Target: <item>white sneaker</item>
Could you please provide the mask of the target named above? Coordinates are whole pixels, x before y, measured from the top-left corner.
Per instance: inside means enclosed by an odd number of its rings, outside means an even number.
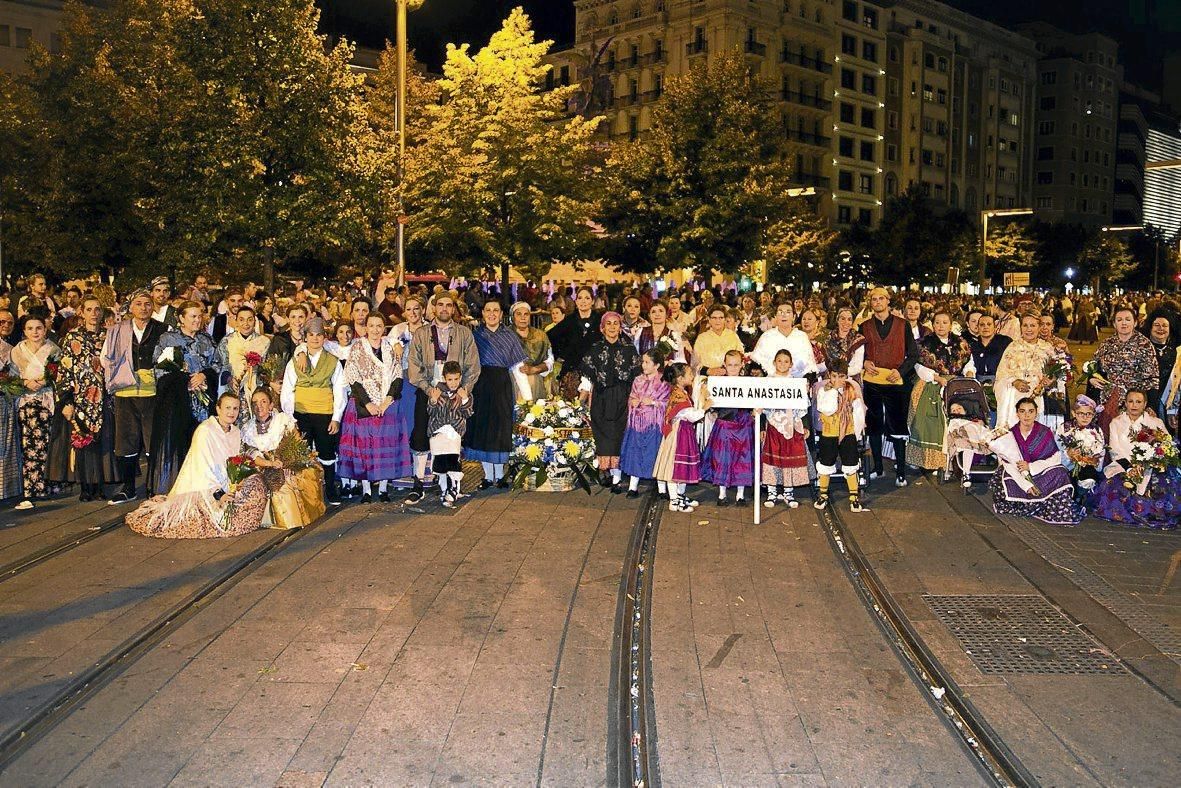
[[[27,500],[23,500],[14,507],[16,511],[25,511],[30,510],[34,508],[34,504],[30,500],[26,499]]]
[[[790,509],[795,509],[799,507],[799,503],[793,496],[789,497],[785,496],[781,497],[781,501]]]

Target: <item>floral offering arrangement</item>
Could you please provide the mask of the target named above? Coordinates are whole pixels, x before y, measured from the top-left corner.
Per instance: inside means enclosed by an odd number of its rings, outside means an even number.
[[[235,455],[227,460],[227,473],[232,493],[243,482],[251,476],[258,472],[258,467],[252,458],[246,455]]]
[[[1102,374],[1099,362],[1095,358],[1084,363],[1082,370],[1084,380],[1088,382],[1093,378],[1099,381],[1099,388],[1102,398],[1106,399],[1112,385]]]
[[[245,354],[245,361],[248,368],[254,369],[260,366],[263,361],[263,357],[258,353],[254,351],[251,351]]]
[[[514,487],[521,490],[530,479],[539,488],[550,476],[570,473],[590,495],[592,478],[596,478],[595,461],[595,446],[590,427],[589,412],[580,404],[564,400],[538,400],[522,411],[522,416],[514,430],[514,447],[510,463],[515,467]]]
[[[282,463],[284,469],[295,473],[313,467],[317,464],[317,455],[313,452],[308,443],[299,430],[293,429],[285,432],[274,450],[269,453],[270,457]]]
[[[1088,466],[1097,468],[1105,451],[1105,445],[1101,432],[1094,428],[1082,428],[1064,432],[1061,436],[1061,442],[1068,458],[1076,465],[1071,474],[1077,477],[1083,468]]]
[[[674,357],[680,348],[679,343],[670,332],[667,332],[656,341],[652,351],[660,364],[666,363],[670,358]]]
[[[1129,434],[1131,441],[1131,459],[1132,465],[1125,474],[1125,487],[1132,488],[1139,486],[1150,472],[1162,473],[1171,468],[1181,467],[1181,457],[1171,435],[1166,430],[1153,430],[1146,428],[1132,430]]]
[[[1064,380],[1069,383],[1072,377],[1073,370],[1071,366],[1070,361],[1066,353],[1062,351],[1055,351],[1049,355],[1043,365],[1042,371],[1042,375],[1055,382],[1050,386],[1053,387],[1059,382]]]
[[[262,380],[269,384],[280,381],[284,373],[285,364],[279,356],[275,355],[268,355],[261,363],[258,367],[257,373]],[[251,352],[247,357],[248,364],[250,355],[258,355]]]
[[[4,371],[0,371],[0,393],[11,396],[20,396],[26,392],[26,388],[23,379],[18,375],[13,375]]]

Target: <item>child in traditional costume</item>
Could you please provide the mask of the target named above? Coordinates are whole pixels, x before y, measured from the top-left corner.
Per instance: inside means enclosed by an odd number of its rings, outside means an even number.
[[[638,487],[640,480],[654,478],[653,471],[663,437],[662,424],[670,396],[670,386],[661,377],[661,366],[656,353],[650,349],[641,356],[641,374],[633,381],[628,401],[628,422],[621,446],[620,469],[631,478],[627,498],[638,498]],[[658,482],[661,493],[665,492],[665,482]]]
[[[797,508],[799,504],[794,495],[794,487],[809,485],[808,454],[806,443],[808,435],[804,420],[805,412],[797,410],[771,410],[764,413],[767,421],[762,451],[762,483],[767,486],[766,506],[773,507],[778,500],[790,508]],[[772,377],[791,377],[793,360],[789,350],[781,349],[774,356]]]
[[[718,486],[717,506],[724,507],[730,505],[727,495],[730,487],[736,487],[736,506],[746,506],[745,487],[753,484],[753,418],[750,409],[714,409],[716,418],[705,448],[702,454],[702,479]],[[742,374],[743,355],[740,351],[732,350],[725,354],[723,365],[726,376],[738,376]]]
[[[704,418],[706,409],[693,407],[692,385],[694,377],[692,368],[682,363],[674,363],[665,368],[663,379],[671,388],[662,426],[663,437],[656,459],[653,472],[658,481],[667,483],[670,511],[691,512],[698,504],[685,495],[686,484],[696,484],[701,478],[701,457],[697,440],[695,424]]]
[[[815,509],[825,509],[829,504],[829,487],[831,478],[839,469],[844,476],[849,490],[850,512],[861,512],[865,510],[860,499],[858,472],[860,468],[859,442],[865,430],[865,408],[859,387],[847,377],[848,365],[843,359],[831,359],[829,363],[825,383],[816,388],[815,405],[819,426],[817,471],[819,476],[819,494],[814,503]]]
[[[444,507],[454,508],[458,499],[464,497],[461,491],[463,475],[461,461],[462,439],[466,431],[467,421],[472,415],[474,407],[472,397],[461,398],[458,392],[462,385],[463,369],[456,360],[444,362],[442,374],[444,385],[433,391],[427,405],[432,468],[440,487],[441,501]]]
[[[1075,490],[1075,501],[1080,501],[1093,490],[1101,479],[1106,449],[1106,440],[1096,417],[1098,407],[1095,401],[1084,395],[1079,395],[1074,405],[1072,418],[1059,427],[1056,438],[1062,454],[1064,466],[1070,471]]]

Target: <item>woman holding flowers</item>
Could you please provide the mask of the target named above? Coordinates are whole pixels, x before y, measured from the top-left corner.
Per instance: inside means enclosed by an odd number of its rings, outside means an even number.
[[[54,385],[55,372],[59,369],[60,348],[47,339],[47,326],[44,318],[27,315],[24,326],[25,338],[13,347],[9,364],[9,372],[23,381],[25,391],[17,400],[18,417],[20,428],[20,445],[23,458],[22,469],[22,484],[23,500],[15,506],[17,510],[33,509],[33,499],[46,497],[49,493],[48,456],[50,437],[50,422],[55,410]]]
[[[1059,449],[1052,431],[1038,421],[1038,405],[1031,397],[1023,397],[1016,404],[1017,421],[1012,428],[992,440],[988,445],[1001,463],[990,483],[994,510],[997,514],[1019,517],[1032,517],[1048,524],[1073,526],[1082,521],[1087,512],[1074,501],[1070,477],[1062,463]]]
[[[662,423],[670,393],[670,387],[661,377],[662,366],[657,351],[649,350],[641,356],[641,373],[632,383],[628,404],[628,421],[620,449],[620,470],[631,478],[627,498],[637,498],[639,480],[654,478],[653,469],[663,436]]]
[[[934,314],[932,324],[933,330],[919,341],[920,356],[915,368],[919,380],[913,388],[909,412],[909,436],[907,446],[907,463],[925,470],[943,470],[948,460],[944,448],[948,421],[942,397],[943,388],[954,378],[965,376],[974,377],[975,369],[972,353],[966,341],[951,332],[952,320],[949,311],[939,310]]]
[[[668,322],[668,304],[662,299],[653,302],[649,309],[649,324],[640,331],[635,343],[638,354],[643,354],[655,349],[663,360],[663,363],[686,362],[691,349],[687,350],[681,335]]]
[[[1048,343],[1052,350],[1043,369],[1044,375],[1053,380],[1047,386],[1044,393],[1044,410],[1040,421],[1057,432],[1069,415],[1067,388],[1073,366],[1073,357],[1069,350],[1068,343],[1056,334],[1053,313],[1044,313],[1039,318],[1039,339]]]
[[[504,473],[512,450],[513,411],[516,398],[516,393],[513,373],[526,361],[526,355],[519,338],[513,329],[503,324],[504,313],[500,301],[490,300],[482,308],[483,324],[472,332],[479,357],[480,373],[471,393],[474,398],[475,411],[468,423],[463,442],[464,458],[481,462],[486,476],[480,487],[485,490],[495,484],[505,489],[511,485]]]
[[[639,371],[638,359],[635,346],[623,336],[621,314],[607,311],[602,317],[599,328],[603,338],[591,346],[583,360],[581,391],[589,393],[591,424],[600,474],[610,473],[603,481],[604,486],[610,486],[613,493],[622,493],[620,461],[622,443],[628,422],[628,403],[633,381]]]
[[[202,328],[205,313],[201,304],[187,300],[178,309],[178,330],[164,333],[157,342],[155,350],[156,406],[154,411],[147,484],[149,490],[162,491],[170,489],[188,453],[190,441],[197,426],[209,418],[212,393],[218,379],[219,367],[218,355],[210,337]]]
[[[61,364],[62,370],[57,391],[59,411],[68,428],[69,448],[65,451],[66,461],[61,473],[50,473],[55,478],[77,480],[81,487],[80,500],[84,502],[102,498],[104,481],[115,479],[109,458],[113,452],[112,406],[105,390],[100,354],[107,334],[103,322],[105,310],[97,298],[88,297],[80,305],[82,323],[66,335],[63,343]],[[68,471],[68,457],[70,448],[74,453],[73,474]],[[204,335],[211,349],[212,342]]]
[[[1181,461],[1176,444],[1160,419],[1147,412],[1148,394],[1144,389],[1131,388],[1125,396],[1125,411],[1111,421],[1109,427],[1110,462],[1104,473],[1106,479],[1095,489],[1096,516],[1113,522],[1171,530],[1176,528],[1181,520]]]
[[[1036,315],[1028,314],[1022,317],[1020,325],[1021,335],[1006,348],[997,369],[995,383],[997,406],[996,427],[1001,428],[1012,426],[1016,421],[1016,404],[1019,399],[1028,398],[1033,400],[1039,413],[1043,410],[1043,391],[1054,382],[1044,374],[1046,363],[1054,351],[1050,344],[1038,338],[1040,327],[1039,319]]]
[[[1134,388],[1152,392],[1159,384],[1159,373],[1157,357],[1151,341],[1144,335],[1136,331],[1136,317],[1131,307],[1122,306],[1114,314],[1115,335],[1103,341],[1094,356],[1095,370],[1088,380],[1088,395],[1104,406],[1099,423],[1110,434],[1109,424],[1119,415],[1124,402],[1125,393]]]
[[[237,425],[241,405],[237,394],[227,392],[218,397],[214,415],[202,422],[193,434],[189,451],[168,496],[155,496],[127,515],[126,522],[131,529],[143,535],[164,538],[209,538],[241,535],[256,530],[261,526],[269,496],[261,473],[254,472],[260,467],[277,467],[277,461],[251,460],[241,455],[241,434]]]

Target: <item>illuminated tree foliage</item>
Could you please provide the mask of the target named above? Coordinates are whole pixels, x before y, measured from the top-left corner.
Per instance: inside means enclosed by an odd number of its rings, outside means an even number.
[[[553,42],[536,42],[529,18],[517,7],[485,46],[473,55],[467,45],[449,45],[439,88],[442,100],[427,108],[427,123],[416,133],[406,172],[409,255],[425,263],[472,271],[491,264],[500,268],[503,279],[512,264],[532,278],[542,277],[554,259],[568,259],[579,254],[593,238],[588,220],[592,213],[592,195],[602,171],[593,138],[599,119],[566,118],[565,107],[577,86],[544,92],[545,77],[551,67],[542,61]]]

